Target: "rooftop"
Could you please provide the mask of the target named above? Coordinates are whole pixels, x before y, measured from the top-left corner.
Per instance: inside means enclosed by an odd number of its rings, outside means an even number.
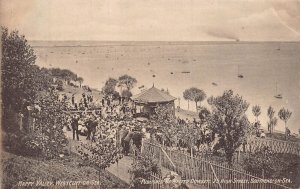
[[[174,101],[176,98],[158,89],[153,86],[151,88],[144,91],[139,94],[132,96],[132,98],[134,101],[141,102],[151,103],[162,102],[167,102]]]

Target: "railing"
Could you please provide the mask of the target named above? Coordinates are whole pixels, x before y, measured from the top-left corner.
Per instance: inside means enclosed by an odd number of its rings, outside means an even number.
[[[202,188],[225,189],[288,189],[290,188],[280,184],[273,183],[276,181],[269,182],[269,181],[252,175],[244,171],[239,170],[235,170],[217,163],[208,162],[208,161],[196,158],[189,155],[177,151],[173,151],[166,149],[159,145],[154,144],[147,142],[143,142],[143,151],[147,151],[151,154],[160,162],[161,166],[173,171],[180,175],[183,180],[187,180],[191,184],[196,185]]]
[[[248,152],[252,152],[265,146],[269,147],[270,149],[276,153],[286,153],[290,154],[299,155],[300,157],[300,144],[296,142],[286,141],[271,139],[259,139],[258,138],[250,140],[246,146],[246,151]]]

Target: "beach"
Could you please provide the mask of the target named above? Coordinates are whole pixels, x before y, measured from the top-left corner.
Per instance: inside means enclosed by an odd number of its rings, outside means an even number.
[[[187,110],[188,104],[183,98],[182,93],[186,88],[195,87],[205,90],[207,97],[221,95],[226,89],[231,89],[249,102],[248,117],[251,122],[255,121],[251,111],[253,105],[260,105],[262,113],[259,117],[263,128],[267,128],[267,110],[270,105],[276,110],[276,116],[280,108],[285,107],[294,113],[287,124],[293,133],[298,133],[300,117],[300,43],[294,42],[109,42],[77,41],[57,42],[33,41],[29,43],[33,46],[37,58],[36,64],[42,67],[52,68],[56,67],[69,69],[84,78],[84,84],[100,90],[109,77],[118,77],[124,74],[130,75],[136,78],[138,82],[132,94],[140,93],[138,87],[143,85],[148,89],[154,84],[156,88],[168,90],[173,97],[180,98],[180,107]],[[284,122],[279,119],[275,130],[284,131]],[[195,110],[195,103],[190,102],[190,110]],[[278,94],[282,94],[282,99],[274,98]],[[208,106],[206,100],[200,105]],[[242,74],[244,78],[239,78],[237,74]],[[179,101],[175,100],[177,105]]]

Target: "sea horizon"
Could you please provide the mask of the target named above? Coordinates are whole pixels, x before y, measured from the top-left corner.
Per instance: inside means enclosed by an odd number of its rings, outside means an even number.
[[[135,77],[138,82],[132,93],[136,94],[141,91],[137,88],[143,85],[149,89],[154,82],[157,88],[168,89],[173,96],[181,99],[181,107],[187,110],[187,103],[182,96],[183,91],[190,87],[196,87],[202,89],[207,93],[207,97],[221,95],[225,90],[232,89],[235,93],[243,96],[250,104],[248,115],[250,121],[254,120],[251,111],[252,106],[259,105],[263,108],[260,118],[264,129],[268,120],[266,114],[267,108],[272,105],[277,113],[281,107],[287,108],[293,112],[292,116],[288,123],[293,133],[298,133],[300,118],[300,42],[281,42],[275,41],[261,42],[211,41],[207,42],[199,41],[188,42],[146,41],[67,41],[29,41],[37,55],[37,65],[49,68],[58,67],[64,69],[69,69],[85,79],[84,83],[100,91],[108,77],[118,77],[125,74]],[[284,130],[284,123],[279,119],[277,130]],[[282,100],[274,98],[276,92],[284,95]],[[194,103],[190,103],[190,110],[195,111]],[[237,77],[239,72],[244,75],[243,80]],[[201,105],[208,106],[205,101]],[[214,81],[218,86],[211,85]],[[191,74],[182,74],[187,71]]]

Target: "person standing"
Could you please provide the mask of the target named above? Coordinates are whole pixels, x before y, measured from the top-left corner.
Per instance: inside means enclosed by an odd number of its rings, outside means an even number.
[[[119,135],[120,141],[119,141],[121,145],[122,149],[123,147],[123,152],[125,152],[125,149],[124,140],[128,133],[128,130],[124,128],[125,127],[121,125],[120,128],[121,126],[120,132],[119,130]]]
[[[75,98],[73,93],[72,95],[72,105],[76,104],[75,103]]]
[[[71,125],[73,132],[73,140],[75,140],[75,134],[77,139],[79,142],[79,136],[78,131],[79,133],[78,128],[78,118],[76,117],[74,117],[71,123]]]
[[[107,106],[110,106],[110,99],[107,99]]]
[[[127,156],[129,152],[130,148],[130,140],[131,140],[134,133],[130,130],[129,131],[123,141],[124,141],[124,155],[126,155]]]

